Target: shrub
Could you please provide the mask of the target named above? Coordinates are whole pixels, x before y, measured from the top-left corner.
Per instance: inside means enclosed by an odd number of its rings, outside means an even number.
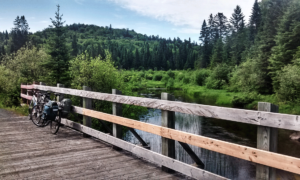
[[[247,61],[243,63],[239,66],[235,68],[231,74],[229,90],[234,91],[254,92],[259,92],[265,83],[266,84],[264,79],[263,76],[263,72],[259,71],[259,65],[256,60],[248,59]]]
[[[281,100],[297,102],[300,101],[300,93],[299,95],[300,89],[300,67],[296,65],[287,65],[287,66],[283,68],[283,70],[278,73],[277,74],[277,78],[279,82],[279,87],[276,91],[276,93]]]
[[[194,82],[196,85],[203,86],[205,83],[206,78],[209,76],[209,70],[205,69],[201,69],[201,70],[195,72],[194,75]]]
[[[163,78],[161,80],[165,85],[166,86],[168,82],[168,80],[171,78],[167,75],[163,75]]]
[[[227,66],[229,65],[223,64],[219,64],[214,68],[209,76],[206,80],[206,87],[212,89],[220,89],[225,86],[228,82],[228,75],[230,71],[230,67]]]
[[[183,73],[179,73],[177,77],[177,78],[180,82],[184,77],[184,74]]]
[[[162,78],[163,77],[161,73],[155,73],[153,76],[153,80],[156,81],[160,81]]]
[[[173,71],[169,70],[168,72],[167,70],[167,75],[170,77],[174,79],[175,77],[175,73]]]
[[[233,107],[240,108],[244,108],[245,106],[245,105],[249,104],[254,101],[254,97],[253,99],[250,95],[246,94],[247,95],[239,96],[234,96],[232,102]]]
[[[173,88],[174,86],[174,79],[173,78],[169,78],[166,86],[168,88]]]
[[[153,79],[153,75],[151,74],[146,74],[145,77],[147,80],[152,80]]]
[[[184,75],[184,79],[183,77],[182,81],[184,84],[188,84],[190,81],[190,77],[186,75],[185,77]]]

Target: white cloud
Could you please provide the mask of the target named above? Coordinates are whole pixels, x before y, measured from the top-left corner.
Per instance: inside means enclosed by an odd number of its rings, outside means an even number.
[[[141,0],[108,0],[122,7],[136,12],[141,15],[153,18],[171,23],[176,26],[180,26],[184,29],[178,29],[179,32],[184,33],[199,33],[203,20],[208,18],[211,13],[215,14],[219,12],[223,12],[226,17],[230,18],[236,5],[240,5],[245,16],[247,21],[250,14],[251,10],[254,0],[246,0],[242,1],[238,0],[215,0],[213,1],[201,0]]]

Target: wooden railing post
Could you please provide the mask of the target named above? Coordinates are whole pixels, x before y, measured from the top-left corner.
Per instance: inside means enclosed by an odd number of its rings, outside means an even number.
[[[277,152],[277,147],[278,129],[276,128],[267,127],[263,126],[258,126],[257,131],[257,148],[260,149],[273,152]],[[256,164],[256,179],[259,180],[275,180],[276,178],[276,169],[266,166],[258,164]],[[259,102],[258,105],[258,111],[277,112],[278,112],[278,106],[275,105],[270,103],[264,102]]]
[[[167,138],[162,137],[162,154],[164,155],[175,159],[175,141]],[[162,114],[161,122],[161,126],[164,127],[175,129],[175,112],[162,110],[161,114]],[[174,101],[175,99],[175,97],[167,93],[161,93],[161,99],[164,100]],[[162,166],[162,170],[166,172],[172,172],[172,170],[164,166]]]
[[[92,100],[88,98],[83,98],[83,108],[90,109],[92,109]],[[87,116],[83,116],[83,125],[89,127],[91,127],[91,117]],[[91,91],[91,88],[86,86],[83,86],[83,90],[87,91]],[[83,134],[83,137],[90,137],[89,135],[85,134]]]
[[[113,123],[113,136],[121,139],[122,137],[122,126]],[[122,104],[118,103],[112,103],[113,113],[113,115],[122,116]],[[121,96],[122,92],[116,89],[112,89],[112,94],[120,94]]]
[[[21,94],[26,94],[26,90],[21,88]],[[26,104],[27,100],[24,98],[20,98],[22,99],[22,103],[25,104]],[[27,85],[25,83],[21,83],[21,85]]]
[[[61,94],[59,95],[61,96],[57,97],[57,101],[59,102],[63,100],[64,96],[65,95]],[[57,87],[59,88],[63,88],[65,86],[63,84],[57,83]],[[84,89],[83,88],[83,90],[84,90]]]
[[[31,90],[26,89],[26,95],[29,96],[30,96],[29,91]],[[30,102],[30,101],[27,99],[26,102],[28,106]],[[32,85],[29,83],[27,83],[27,85]]]

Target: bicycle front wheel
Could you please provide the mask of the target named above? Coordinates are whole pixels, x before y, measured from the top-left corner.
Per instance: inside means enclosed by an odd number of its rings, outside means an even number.
[[[60,126],[61,120],[61,116],[59,111],[58,110],[58,114],[55,119],[56,120],[51,120],[50,123],[50,130],[52,134],[56,134],[58,131]]]
[[[41,117],[42,115],[42,109],[39,108],[41,107],[36,105],[34,106],[30,109],[30,118],[35,125],[39,127],[42,127],[43,125],[42,121],[43,123],[43,121]]]

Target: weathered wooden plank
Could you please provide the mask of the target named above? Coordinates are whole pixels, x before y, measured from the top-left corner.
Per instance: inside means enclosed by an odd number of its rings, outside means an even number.
[[[162,142],[161,149],[161,154],[171,158],[175,159],[175,142],[173,139],[169,139],[162,136],[161,139],[161,144]],[[168,111],[162,110],[161,115],[161,125],[162,127],[166,127],[171,129],[175,129],[175,112],[173,111]],[[164,100],[174,101],[175,99],[176,98],[172,95],[167,93],[161,93],[161,99]],[[162,170],[166,172],[172,172],[172,170],[166,167],[162,166]]]
[[[118,103],[112,103],[112,106],[113,114],[118,116],[122,116],[122,104]],[[113,131],[112,129],[113,133],[113,136],[118,138],[122,138],[122,126],[121,126],[117,124],[113,124]],[[122,94],[122,92],[116,89],[112,89],[112,94]]]
[[[83,98],[82,104],[83,106],[83,108],[90,109],[92,109],[92,99],[87,98]],[[83,125],[88,126],[86,127],[91,127],[92,121],[90,117],[88,116],[83,116]],[[87,86],[83,86],[83,90],[86,91],[91,91],[91,88]],[[83,137],[90,137],[89,135],[85,134],[83,134]]]
[[[141,147],[122,140],[106,134],[93,129],[82,125],[68,120],[66,119],[62,119],[63,124],[75,129],[83,132],[104,141],[109,143],[115,146],[121,147],[123,149],[133,153],[134,154],[157,164],[165,166],[181,173],[197,179],[227,179],[220,176],[211,173],[206,171],[181,162],[179,161],[162,155],[151,151]],[[115,118],[116,116],[111,115]]]
[[[257,129],[257,149],[261,149],[266,151],[277,152],[278,128],[273,128],[262,126],[258,126]],[[276,169],[261,165],[258,164],[256,167],[256,179],[259,180],[275,180],[276,178]],[[275,105],[270,103],[264,102],[259,102],[258,105],[258,110],[261,111],[274,112],[278,112],[278,106]]]
[[[203,148],[231,156],[261,164],[295,173],[300,175],[300,159],[289,156],[283,155],[276,153],[266,151],[232,143],[222,141],[206,137],[185,132],[163,127],[143,122],[133,120],[126,118],[104,113],[81,108],[79,107],[73,107],[76,109],[81,109],[84,115],[89,116],[125,126],[144,131],[168,138]]]
[[[300,115],[292,115],[275,113],[260,111],[247,110],[232,108],[221,107],[205,105],[191,103],[177,102],[178,101],[172,102],[165,100],[161,100],[146,98],[127,96],[110,94],[95,92],[88,92],[80,90],[65,88],[61,88],[46,86],[34,85],[34,88],[41,90],[47,91],[47,90],[55,92],[94,99],[108,101],[116,103],[128,104],[169,111],[172,111],[202,116],[233,121],[245,123],[265,126],[286,129],[300,131]]]
[[[34,89],[34,85],[21,85],[21,89]]]
[[[25,99],[30,100],[32,99],[32,96],[31,96],[24,94],[21,93],[20,96]]]

